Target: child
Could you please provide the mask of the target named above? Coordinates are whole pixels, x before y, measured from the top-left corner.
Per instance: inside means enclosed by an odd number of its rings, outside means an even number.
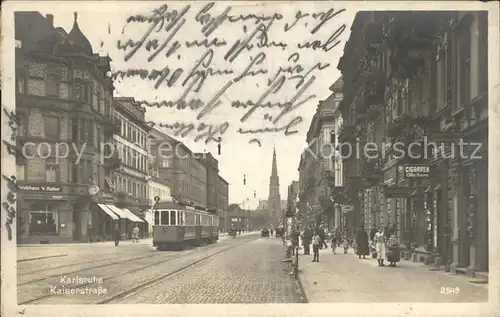
[[[319,233],[315,232],[313,238],[313,258],[312,262],[319,262],[319,249],[322,242],[322,240],[318,234]]]

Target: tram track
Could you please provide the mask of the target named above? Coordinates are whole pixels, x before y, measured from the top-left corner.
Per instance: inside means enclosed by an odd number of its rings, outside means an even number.
[[[120,292],[102,300],[91,303],[96,305],[113,303],[121,299],[135,295],[164,282],[170,278],[172,278],[188,270],[199,266],[207,261],[211,258],[247,243],[253,241],[253,239],[247,239],[244,241],[230,246],[211,254],[205,256],[179,268],[173,271],[166,273],[154,278],[141,283],[127,290]]]
[[[54,274],[16,284],[19,286],[30,284],[50,279],[64,275],[67,275],[76,273],[80,273],[92,270],[106,267],[114,265],[143,259],[165,256],[165,254],[160,254],[154,253],[145,256],[141,256],[127,259],[120,259],[118,257],[114,257],[106,259],[105,260],[115,259],[119,259],[119,260],[108,263],[103,264],[89,267],[86,267],[72,271]],[[75,266],[74,262],[73,264],[64,265],[54,268],[50,268],[50,270],[71,266]],[[78,263],[77,265],[85,264],[95,262],[95,260],[90,260],[92,261],[87,261]],[[39,270],[31,273],[24,273],[20,275],[20,277],[39,272]]]
[[[95,262],[102,262],[106,261],[120,258],[120,256],[113,256],[99,259],[87,260],[82,262],[82,261],[77,262],[77,265],[80,265]],[[18,269],[18,276],[24,276],[32,274],[35,274],[40,272],[40,268],[28,271],[19,272],[19,267]],[[75,263],[67,263],[69,264],[65,264],[56,266],[52,266],[47,270],[55,270],[71,266],[75,267]],[[21,285],[23,284],[19,284],[17,285]]]
[[[112,274],[101,278],[107,282],[111,281],[123,276],[139,272],[159,265],[186,257],[194,254],[201,249],[196,249],[180,255],[162,259],[162,260],[151,263],[135,268],[123,271],[117,274]],[[18,305],[43,304],[39,302],[58,296],[52,294],[48,293],[27,300],[19,301]],[[237,244],[203,257],[202,259],[206,260],[215,255],[218,254],[252,240],[248,240]],[[129,293],[134,290],[138,289],[147,285],[151,284],[152,279],[148,279],[147,281],[128,289],[125,293]],[[71,288],[78,289],[82,289],[92,284],[91,282],[76,285]],[[202,261],[198,260],[186,266],[183,266],[182,270],[175,270],[178,271],[182,271]],[[215,244],[213,245],[206,246],[200,250],[209,251],[212,247],[216,247],[219,245]],[[125,292],[121,292],[116,296],[112,296],[110,300],[114,300],[120,297],[127,296],[122,294]],[[92,269],[113,265],[109,264],[107,265],[93,267]],[[153,254],[152,256],[142,257],[142,259],[155,257]],[[59,277],[65,274],[58,274],[51,277]],[[117,261],[113,264],[122,263],[124,261]],[[93,304],[101,304],[100,300]],[[166,273],[161,276],[166,279]],[[66,275],[71,274],[76,272],[66,273]],[[44,278],[41,280],[46,280],[50,278]],[[86,269],[83,271],[89,271],[90,269]],[[153,278],[153,280],[158,280],[158,278]],[[170,275],[174,274],[170,271]],[[29,282],[33,284],[33,281]]]

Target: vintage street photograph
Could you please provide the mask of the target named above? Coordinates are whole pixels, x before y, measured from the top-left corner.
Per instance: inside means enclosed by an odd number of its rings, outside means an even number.
[[[201,304],[399,304],[475,304],[477,315],[493,313],[492,296],[498,296],[498,282],[488,278],[498,273],[498,237],[490,223],[498,203],[497,173],[492,166],[498,151],[491,121],[498,98],[498,43],[491,40],[492,33],[498,37],[498,3],[462,3],[434,9],[432,3],[385,5],[385,11],[375,0],[356,4],[345,2],[249,3],[217,2],[87,2],[57,5],[18,2],[4,12],[2,28],[11,57],[2,66],[4,96],[13,102],[2,104],[2,292],[12,292],[18,306],[34,314],[42,305]],[[14,285],[5,280],[16,274]]]

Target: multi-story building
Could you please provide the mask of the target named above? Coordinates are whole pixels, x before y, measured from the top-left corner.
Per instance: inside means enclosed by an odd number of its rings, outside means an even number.
[[[210,153],[195,153],[196,157],[198,157],[200,162],[205,166],[206,172],[206,208],[210,211],[216,211],[218,203],[218,175],[219,171],[218,166],[218,160],[213,157]]]
[[[230,226],[230,220],[227,215],[228,211],[229,203],[229,184],[222,176],[218,175],[218,201],[217,208],[219,215],[222,215],[223,222],[220,222],[219,226],[225,233]]]
[[[488,180],[487,129],[488,64],[487,57],[487,12],[413,12],[361,12],[356,15],[351,35],[338,66],[344,77],[344,97],[341,106],[344,122],[340,137],[347,142],[371,142],[378,145],[379,154],[376,158],[348,159],[343,161],[348,198],[354,206],[354,218],[357,224],[390,226],[395,230],[402,244],[419,259],[424,256],[428,264],[445,265],[445,269],[467,271],[471,274],[488,270],[488,237],[487,184]],[[452,149],[461,141],[481,143],[480,158],[460,154]],[[419,178],[408,172],[416,163],[431,172],[419,174]],[[402,145],[403,155],[392,146],[397,142]]]
[[[110,68],[110,58],[94,54],[90,43],[79,27],[75,13],[73,26],[69,34],[62,28],[53,26],[53,15],[42,16],[39,12],[15,12],[16,66],[16,116],[19,122],[17,142],[19,153],[16,160],[17,181],[20,189],[17,196],[18,224],[18,242],[23,243],[86,241],[105,238],[111,235],[112,221],[118,219],[117,215],[108,209],[100,210],[97,203],[107,203],[112,205],[113,173],[119,162],[116,157],[101,153],[101,143],[110,141],[119,126],[113,119],[112,97],[114,88],[112,82],[106,75]]]
[[[334,185],[332,198],[334,202],[334,228],[340,228],[344,229],[346,226],[344,213],[341,208],[344,202],[343,199],[343,170],[341,150],[338,138],[342,123],[342,115],[339,109],[340,102],[342,101],[343,95],[343,82],[340,78],[329,88],[335,96],[335,104],[333,112],[333,130],[332,132],[334,136],[332,142],[334,142],[335,148],[332,159],[333,165],[333,173]]]
[[[335,211],[334,204],[332,200],[334,184],[334,158],[336,145],[334,119],[334,112],[342,98],[342,78],[339,78],[330,88],[333,92],[326,100],[320,101],[312,120],[307,134],[306,141],[309,147],[302,154],[301,160],[299,166],[299,183],[301,200],[299,209],[306,214],[309,222],[319,222],[324,220],[331,226],[335,226]]]
[[[121,130],[113,136],[114,145],[114,149],[118,154],[122,164],[115,174],[115,184],[118,207],[125,209],[140,217],[131,217],[134,219],[128,219],[123,225],[125,233],[130,236],[134,224],[138,224],[141,233],[147,234],[148,225],[141,219],[144,215],[143,211],[149,209],[148,178],[148,164],[147,137],[150,127],[145,121],[145,109],[135,102],[134,98],[128,97],[114,98],[114,117],[115,121],[120,123]]]
[[[154,162],[159,168],[160,179],[165,181],[170,185],[172,197],[181,200],[192,203],[199,207],[207,208],[207,171],[205,166],[198,160],[199,156],[194,153],[183,143],[175,139],[155,126],[148,135],[150,151],[154,158]]]

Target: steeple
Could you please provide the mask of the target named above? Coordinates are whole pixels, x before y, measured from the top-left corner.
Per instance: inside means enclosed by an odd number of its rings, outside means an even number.
[[[272,169],[270,179],[269,187],[268,208],[273,226],[278,226],[280,221],[278,220],[281,216],[282,212],[281,207],[282,209],[281,202],[279,184],[279,178],[277,168],[276,148],[273,149]]]
[[[277,169],[277,167],[276,152],[275,147],[273,151],[273,155],[272,168],[271,177],[276,177],[278,176]]]

